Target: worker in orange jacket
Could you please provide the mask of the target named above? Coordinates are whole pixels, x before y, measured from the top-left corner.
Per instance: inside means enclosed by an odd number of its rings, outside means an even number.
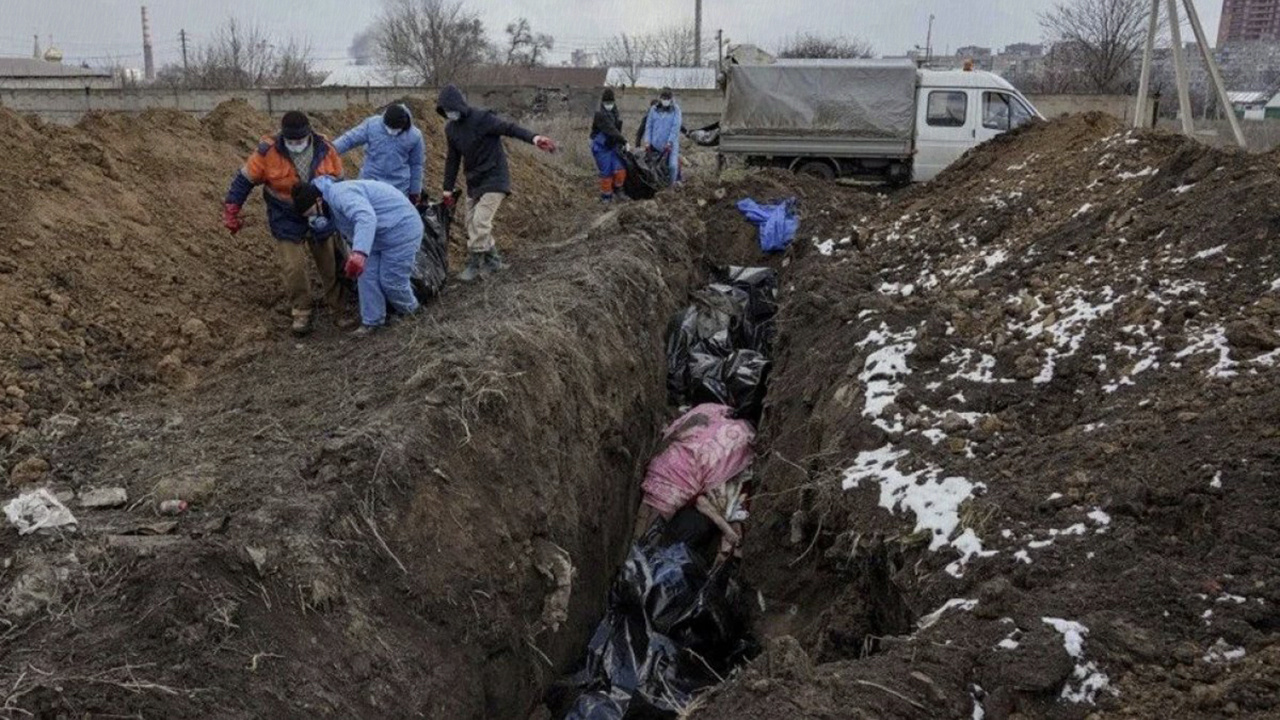
[[[342,294],[338,279],[335,246],[336,229],[319,218],[307,219],[294,210],[291,194],[295,186],[325,176],[341,180],[344,172],[341,157],[326,138],[312,130],[307,116],[298,110],[284,115],[279,135],[264,137],[256,150],[234,177],[224,201],[223,224],[233,235],[242,228],[241,210],[255,186],[262,185],[270,229],[275,239],[284,288],[292,309],[292,332],[299,337],[311,333],[314,302],[307,273],[307,254],[313,256],[323,287],[323,298],[339,327],[355,322],[342,317]]]

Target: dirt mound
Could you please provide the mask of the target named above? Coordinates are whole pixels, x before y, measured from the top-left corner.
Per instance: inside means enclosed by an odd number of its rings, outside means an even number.
[[[220,227],[219,209],[228,182],[264,134],[271,134],[276,122],[239,100],[222,104],[201,123],[178,111],[152,110],[139,115],[91,114],[73,129],[25,119],[0,108],[0,140],[12,149],[0,163],[0,190],[9,201],[0,210],[0,320],[7,328],[0,338],[0,390],[10,388],[0,412],[0,443],[28,447],[36,438],[16,438],[22,427],[34,431],[54,413],[76,416],[125,390],[145,388],[158,380],[177,386],[189,384],[202,367],[240,353],[251,353],[282,324],[277,272],[260,198],[256,192],[245,210],[247,230],[232,238]],[[516,193],[503,211],[498,235],[517,258],[524,247],[549,242],[579,221],[591,198],[568,175],[535,152],[512,148]],[[412,100],[429,143],[428,190],[437,195],[443,163],[442,120]],[[373,112],[373,108],[354,108],[346,112],[317,118],[317,128],[333,136]],[[461,227],[455,233],[455,255],[464,253]],[[0,470],[6,472],[27,453],[20,450]],[[357,174],[360,158],[356,153],[347,172]]]
[[[82,526],[77,537],[0,536],[5,557],[13,558],[0,584],[7,636],[0,655],[7,705],[42,716],[132,712],[165,717],[374,717],[525,718],[539,701],[540,688],[577,660],[628,542],[642,469],[664,418],[663,326],[694,278],[702,225],[686,212],[635,206],[592,231],[511,269],[498,290],[455,294],[428,308],[427,317],[368,342],[278,343],[186,396],[94,417],[43,446],[62,492],[108,483],[125,487],[136,503],[114,510],[75,509]],[[195,508],[171,524],[156,522],[151,503],[174,495],[191,499]]]
[[[717,693],[697,717],[791,718],[798,713],[839,717],[1084,717],[1097,710],[1124,710],[1136,717],[1271,717],[1276,713],[1277,585],[1275,489],[1280,308],[1277,226],[1279,171],[1260,157],[1214,150],[1174,136],[1131,132],[1103,116],[1078,116],[1012,133],[973,152],[931,185],[904,192],[857,230],[863,247],[834,245],[826,251],[800,244],[788,277],[766,419],[766,492],[757,505],[747,561],[770,609],[773,647],[744,678]]]

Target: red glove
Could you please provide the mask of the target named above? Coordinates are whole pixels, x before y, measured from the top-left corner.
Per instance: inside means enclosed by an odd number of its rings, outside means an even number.
[[[243,227],[243,220],[240,218],[241,206],[233,203],[225,203],[223,208],[222,221],[224,227],[234,235],[240,231]]]
[[[558,149],[555,141],[548,137],[539,135],[535,137],[534,142],[535,146],[544,151],[553,153]]]
[[[421,193],[409,193],[408,198],[415,207],[419,206],[421,201]]]
[[[366,254],[356,251],[349,254],[348,259],[344,267],[344,274],[349,278],[356,279],[364,272],[367,258]]]
[[[453,210],[456,201],[453,193],[447,192],[443,194],[442,201],[442,205],[448,210]]]

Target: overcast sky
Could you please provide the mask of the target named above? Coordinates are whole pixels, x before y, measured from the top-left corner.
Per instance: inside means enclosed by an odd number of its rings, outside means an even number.
[[[734,42],[751,42],[771,50],[783,39],[800,31],[855,36],[870,40],[879,54],[899,54],[924,43],[930,14],[936,14],[934,45],[937,53],[968,44],[999,48],[1010,43],[1043,39],[1036,14],[1053,4],[1053,0],[704,0],[704,27],[710,37],[719,28]],[[274,34],[300,36],[310,41],[314,56],[326,66],[342,63],[353,34],[373,21],[381,5],[377,0],[148,0],[158,65],[180,59],[178,32],[184,28],[197,43],[230,16],[255,21]],[[87,58],[93,63],[109,56],[141,67],[140,0],[0,0],[4,18],[0,26],[0,55],[30,56],[33,33],[40,33],[42,47],[50,34],[69,60]],[[601,0],[465,0],[481,17],[496,39],[508,22],[519,16],[529,17],[536,31],[551,33],[557,40],[555,60],[563,59],[574,49],[596,50],[605,39],[620,32],[641,32],[693,19],[695,0],[644,0],[636,2]],[[1220,0],[1197,0],[1209,37],[1216,37]]]

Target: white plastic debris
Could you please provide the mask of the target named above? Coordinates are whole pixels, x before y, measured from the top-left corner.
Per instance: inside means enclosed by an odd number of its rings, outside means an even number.
[[[9,522],[16,527],[20,535],[26,535],[45,528],[74,528],[78,523],[73,514],[51,493],[46,489],[43,488],[24,493],[8,502],[4,508],[5,515]]]

